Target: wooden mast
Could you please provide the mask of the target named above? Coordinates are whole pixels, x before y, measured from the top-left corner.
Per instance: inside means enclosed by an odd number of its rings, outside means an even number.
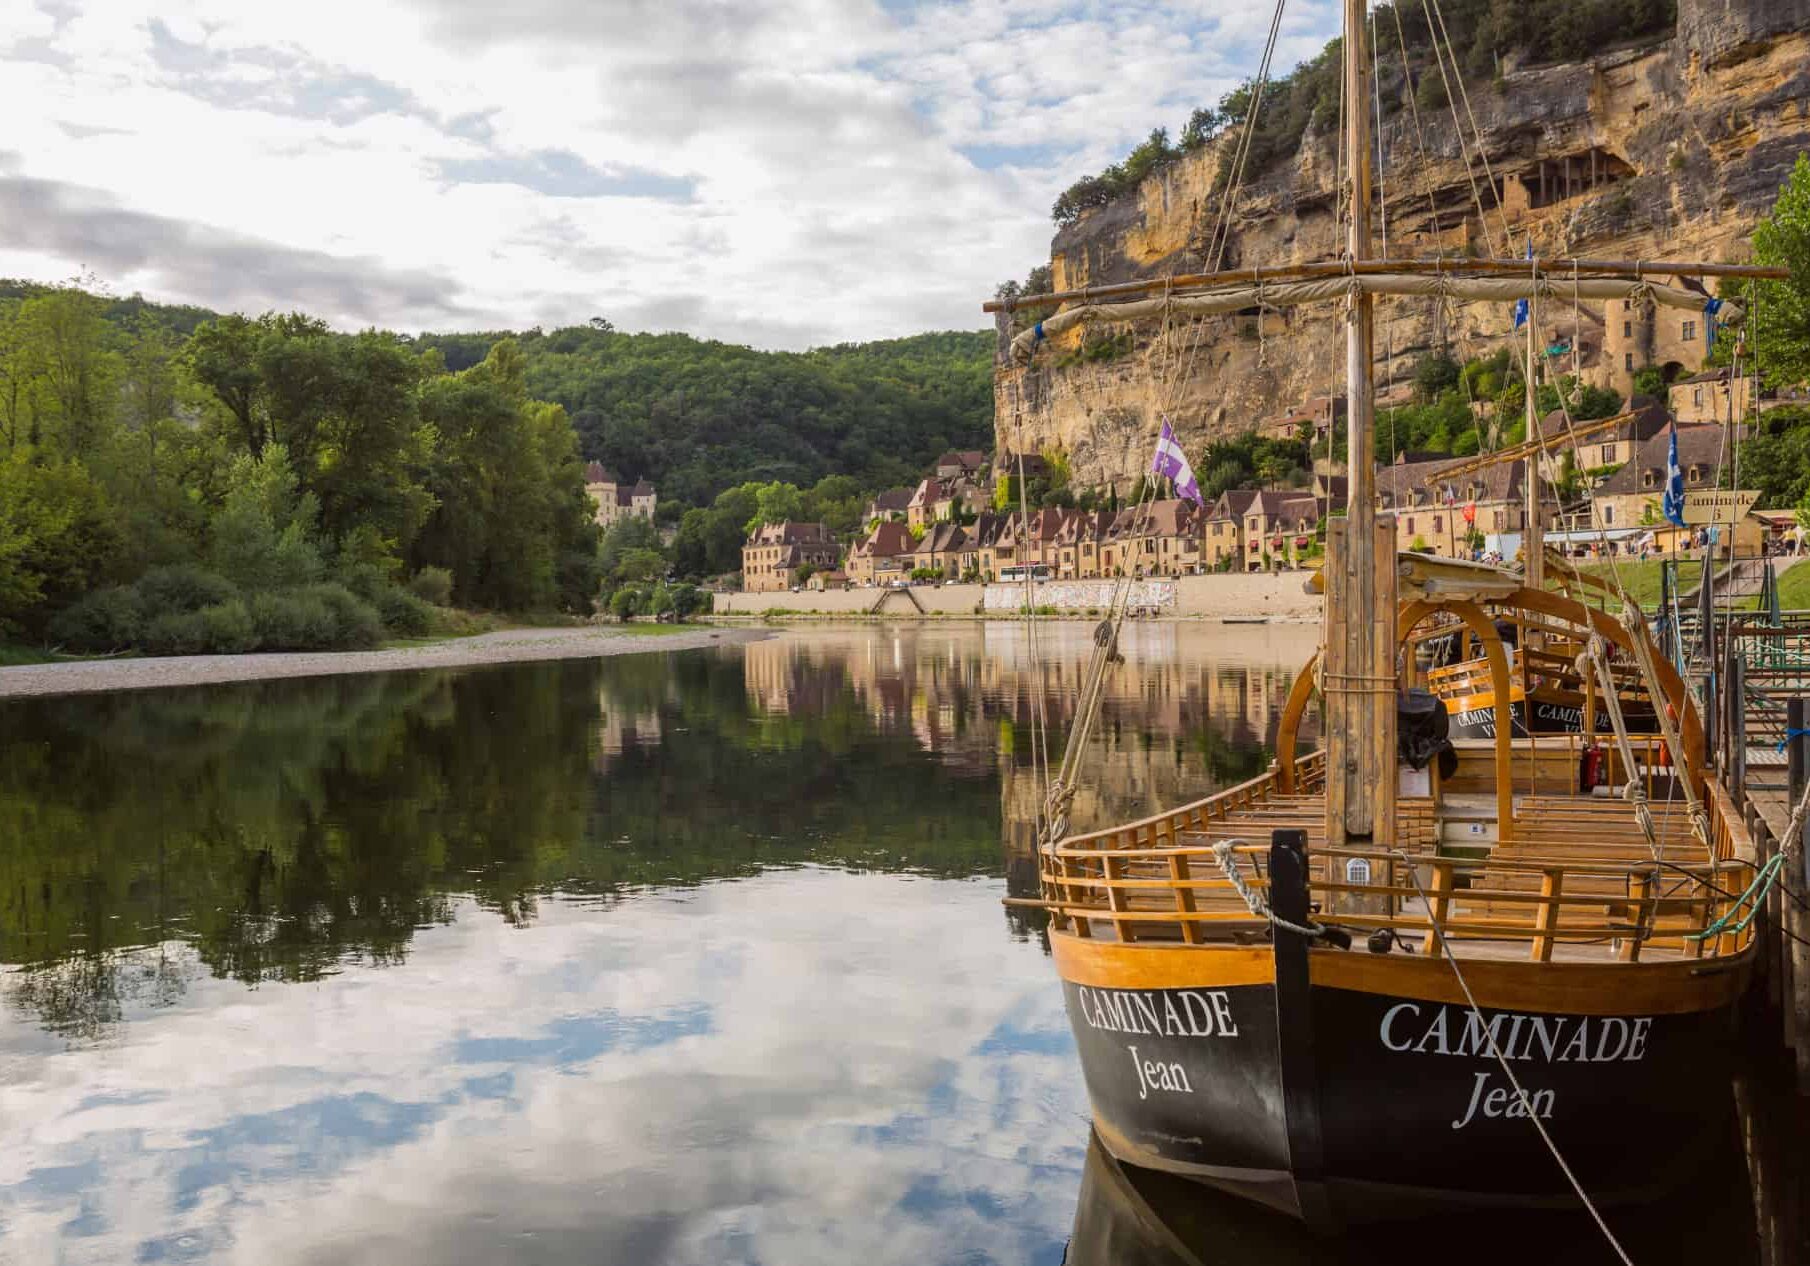
[[[1376,509],[1373,433],[1374,297],[1361,291],[1348,300],[1346,339],[1348,501],[1345,518],[1329,522],[1323,689],[1327,705],[1327,842],[1330,847],[1393,847],[1395,786],[1394,630],[1396,606],[1394,525],[1392,519],[1379,519]],[[1351,173],[1348,257],[1355,265],[1372,261],[1372,147],[1366,0],[1344,0],[1345,149]]]
[[[1540,449],[1538,445],[1529,455],[1525,471],[1523,541],[1524,572],[1526,587],[1537,591],[1544,587],[1544,548],[1541,518],[1540,471]],[[1535,377],[1536,355],[1535,332],[1536,325],[1535,312],[1536,297],[1530,296],[1527,301],[1525,364],[1525,397],[1526,439],[1530,442],[1539,441],[1541,424],[1536,401]],[[1578,334],[1574,330],[1574,343]]]

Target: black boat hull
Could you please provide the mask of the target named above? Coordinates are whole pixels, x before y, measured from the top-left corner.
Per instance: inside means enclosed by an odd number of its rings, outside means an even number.
[[[1536,1113],[1594,1201],[1610,1203],[1650,1201],[1681,1185],[1724,1127],[1734,1005],[1743,972],[1696,979],[1663,970],[1634,990],[1601,989],[1585,977],[1571,994],[1592,1010],[1539,1010],[1512,977],[1553,965],[1476,963],[1483,1026],[1458,994],[1448,965],[1426,958],[1316,949],[1282,933],[1269,980],[1250,980],[1267,950],[1198,947],[1076,946],[1057,933],[1057,958],[1099,1137],[1120,1161],[1188,1176],[1323,1227],[1490,1207],[1571,1208],[1578,1202],[1527,1113]],[[1489,1050],[1488,1024],[1528,1098],[1522,1100]],[[1128,989],[1093,982],[1110,978],[1158,983]],[[1130,970],[1102,971],[1113,958]]]

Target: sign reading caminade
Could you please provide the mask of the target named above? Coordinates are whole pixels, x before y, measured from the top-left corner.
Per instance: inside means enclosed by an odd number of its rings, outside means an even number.
[[[1686,492],[1681,516],[1686,524],[1734,524],[1744,519],[1759,497],[1758,490],[1705,490]]]

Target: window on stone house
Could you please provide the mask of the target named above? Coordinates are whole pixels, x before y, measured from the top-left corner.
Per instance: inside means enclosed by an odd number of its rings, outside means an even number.
[[[1634,368],[1634,358],[1633,353],[1629,352],[1624,354],[1624,366],[1627,371],[1632,371]]]
[[[1493,513],[1493,524],[1497,531],[1503,530],[1505,526],[1505,512],[1498,510]]]
[[[1612,444],[1606,444],[1601,446],[1600,453],[1600,464],[1606,465],[1614,463],[1615,451],[1615,446]]]
[[[1610,504],[1603,504],[1603,521],[1605,525],[1613,525],[1614,521],[1614,506]]]
[[[1702,478],[1702,471],[1700,466],[1694,464],[1689,467],[1687,475],[1687,481],[1692,484],[1699,483]]]
[[[1642,472],[1641,482],[1643,487],[1650,488],[1657,486],[1658,481],[1657,472],[1651,470],[1647,470]]]
[[[1693,320],[1687,320],[1682,323],[1682,337],[1683,341],[1695,341],[1697,334],[1697,322]]]
[[[1700,408],[1703,403],[1703,390],[1701,386],[1693,388],[1693,397],[1692,402],[1694,407]]]
[[[1406,520],[1406,529],[1410,534],[1415,531],[1415,516],[1408,516]]]
[[[1432,530],[1436,533],[1443,532],[1443,516],[1439,515],[1434,515],[1432,522]]]

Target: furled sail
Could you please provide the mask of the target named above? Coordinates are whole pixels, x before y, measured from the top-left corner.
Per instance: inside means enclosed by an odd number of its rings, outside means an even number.
[[[1312,280],[1263,282],[1115,303],[1085,304],[1052,315],[1012,339],[1013,358],[1029,362],[1041,341],[1077,327],[1099,322],[1126,323],[1169,317],[1197,317],[1229,314],[1254,306],[1287,307],[1338,300],[1357,294],[1440,297],[1456,301],[1506,302],[1526,298],[1565,303],[1580,300],[1632,299],[1702,313],[1709,298],[1700,292],[1657,284],[1643,278],[1588,277],[1575,279],[1549,275],[1476,277],[1441,273],[1381,273],[1345,275]],[[1726,322],[1735,323],[1741,316],[1738,306],[1726,302],[1718,315]]]

